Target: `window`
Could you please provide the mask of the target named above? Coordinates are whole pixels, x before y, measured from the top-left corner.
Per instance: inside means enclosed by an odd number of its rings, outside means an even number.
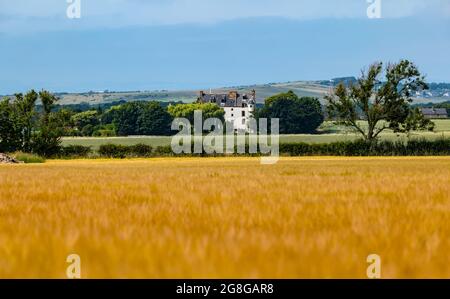
[[[242,119],[242,124],[245,125],[246,124],[246,120],[244,119]]]
[[[245,117],[246,116],[246,112],[244,111],[242,111],[242,117]]]

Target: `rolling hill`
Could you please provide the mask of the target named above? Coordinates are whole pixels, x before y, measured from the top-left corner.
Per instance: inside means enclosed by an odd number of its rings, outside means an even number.
[[[160,90],[154,91],[110,91],[78,93],[56,93],[60,98],[60,104],[64,105],[85,103],[93,105],[117,102],[118,101],[149,101],[172,102],[192,102],[196,100],[199,90],[180,90],[176,91]],[[309,96],[321,99],[339,82],[349,83],[355,80],[352,76],[323,81],[297,81],[278,83],[259,84],[244,86],[235,86],[211,89],[212,93],[225,93],[231,90],[241,91],[242,93],[251,91],[252,89],[256,89],[258,103],[263,103],[266,98],[276,94],[291,90],[300,96]],[[448,89],[441,87],[446,85],[433,84],[430,84],[431,89],[425,93],[418,94],[415,101],[417,104],[422,103],[449,101],[450,97],[450,86]],[[209,88],[204,90],[209,93]]]
[[[199,90],[181,90],[177,91],[159,90],[157,91],[139,91],[117,92],[108,91],[98,92],[76,93],[57,93],[61,99],[60,104],[76,104],[83,103],[96,104],[113,102],[122,100],[129,101],[147,101],[151,100],[165,102],[191,102],[196,100]],[[309,96],[322,98],[330,88],[315,82],[297,81],[299,82],[274,83],[257,85],[243,86],[235,86],[223,88],[212,89],[212,93],[225,93],[231,90],[236,90],[246,92],[255,89],[257,93],[258,102],[263,103],[264,99],[275,94],[292,90],[300,96]],[[204,91],[209,93],[209,90]]]

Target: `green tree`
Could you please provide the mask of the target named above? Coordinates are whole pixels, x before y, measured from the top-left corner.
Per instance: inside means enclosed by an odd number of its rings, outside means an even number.
[[[56,103],[58,100],[58,98],[49,92],[45,90],[41,90],[43,91],[39,92],[39,99],[41,100],[43,107],[44,112],[44,116],[49,116]]]
[[[102,125],[106,125],[113,124],[114,120],[117,116],[119,109],[120,111],[121,105],[115,105],[117,106],[113,106],[107,110],[102,114],[100,118],[101,122]]]
[[[415,107],[417,108],[410,109],[410,111],[404,123],[400,124],[400,131],[408,133],[408,135],[411,131],[415,131],[424,130],[433,131],[435,127],[435,123],[425,117],[419,108]]]
[[[60,139],[63,133],[64,126],[60,120],[62,119],[60,113],[51,112],[58,99],[50,93],[44,90],[38,93],[32,90],[26,94],[16,94],[14,99],[5,99],[0,102],[0,151],[19,151],[32,152],[47,156],[54,154],[59,150]],[[36,103],[38,99],[42,102],[43,109],[39,114],[36,110]]]
[[[108,113],[108,118],[112,118],[112,121],[115,126],[119,136],[138,135],[170,135],[171,133],[170,127],[171,127],[172,118],[168,112],[157,102],[130,102],[113,108]]]
[[[171,124],[173,119],[169,113],[160,104],[156,102],[151,102],[145,104],[139,115],[137,119],[137,131],[138,135],[147,135],[166,136],[172,134],[171,128]]]
[[[171,105],[168,107],[168,111],[173,118],[185,118],[189,120],[193,125],[194,121],[194,112],[197,110],[201,110],[203,119],[214,118],[220,119],[223,123],[225,114],[224,110],[215,104],[209,103],[191,103],[189,104],[183,104]]]
[[[141,112],[142,103],[134,102],[130,102],[120,106],[115,112],[113,122],[117,129],[118,136],[138,135],[137,121]]]
[[[300,98],[292,91],[276,95],[266,99],[264,107],[257,112],[257,118],[279,118],[280,134],[306,134],[315,133],[317,129],[323,122],[324,118],[320,102],[317,98],[305,97]]]
[[[35,108],[36,102],[38,99],[38,94],[33,89],[24,95],[20,93],[15,95],[15,100],[13,105],[16,110],[17,120],[17,124],[21,129],[21,134],[20,138],[22,141],[21,151],[22,150],[26,152],[31,152],[32,148],[31,141],[33,132],[34,124],[36,113]]]
[[[14,106],[11,102],[9,98],[4,98],[0,103],[0,152],[9,152],[14,151],[22,147],[23,142],[21,138],[22,132],[17,112]]]
[[[333,93],[325,97],[330,117],[335,118],[341,124],[352,127],[363,136],[366,141],[373,142],[386,128],[398,133],[406,133],[412,130],[425,129],[432,130],[433,126],[429,120],[419,116],[420,112],[411,108],[412,94],[417,91],[423,90],[428,88],[424,78],[415,65],[407,60],[402,60],[396,64],[390,64],[384,69],[381,62],[371,65],[368,71],[362,73],[356,84],[347,87],[343,84],[338,84]],[[362,123],[358,120],[367,120],[367,129]],[[385,81],[380,81],[384,71]]]
[[[71,121],[77,130],[83,134],[85,136],[91,136],[93,130],[88,128],[92,128],[96,126],[100,123],[98,112],[97,110],[88,110],[90,111],[86,111],[78,113],[72,116]]]
[[[72,119],[72,118],[75,114],[72,110],[64,108],[62,108],[55,113],[55,116],[60,123],[63,129],[63,136],[74,136],[78,135],[74,131],[74,125]]]
[[[42,90],[44,91],[39,92],[39,99],[41,100],[43,107],[43,112],[35,124],[35,130],[32,136],[32,152],[36,153],[43,156],[51,156],[57,154],[60,149],[61,138],[64,133],[64,124],[60,115],[56,112],[51,112],[58,100],[59,99],[48,91]]]

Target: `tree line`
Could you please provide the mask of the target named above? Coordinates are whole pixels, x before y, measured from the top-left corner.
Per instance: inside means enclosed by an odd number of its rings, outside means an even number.
[[[51,156],[59,151],[62,136],[97,136],[102,137],[140,135],[165,136],[176,134],[171,129],[173,118],[186,118],[193,122],[195,110],[202,110],[204,118],[217,118],[224,121],[224,110],[215,104],[202,104],[198,103],[165,105],[158,102],[127,102],[109,106],[105,109],[99,107],[82,111],[58,105],[56,96],[45,90],[38,92],[32,90],[25,94],[20,93],[0,101],[0,152],[10,152],[19,151],[35,153],[46,156]],[[265,100],[264,106],[256,111],[255,118],[278,118],[280,122],[280,134],[313,134],[324,121],[326,112],[328,118],[355,129],[367,142],[373,142],[384,131],[388,129],[395,132],[404,133],[414,130],[433,130],[434,124],[429,120],[425,119],[419,110],[411,106],[413,93],[428,88],[422,75],[414,64],[404,59],[396,64],[389,64],[384,68],[382,63],[375,63],[354,83],[347,84],[341,83],[325,98],[327,104],[323,107],[317,98],[299,97],[291,91],[273,96]],[[363,126],[359,120],[365,120],[368,126]]]
[[[25,95],[17,94],[12,98],[6,98],[1,101],[0,111],[2,116],[2,128],[1,140],[3,149],[15,147],[19,144],[23,144],[23,150],[32,150],[31,139],[35,142],[39,132],[44,132],[49,125],[58,130],[56,135],[67,136],[85,136],[101,137],[143,135],[172,135],[171,124],[174,118],[186,118],[193,123],[194,119],[194,111],[201,110],[204,118],[217,118],[224,122],[224,110],[214,104],[202,104],[198,103],[169,105],[165,106],[158,102],[129,102],[116,105],[104,110],[99,108],[82,111],[78,111],[69,107],[61,106],[56,109],[57,98],[46,91],[36,92],[32,90]],[[313,133],[323,121],[323,115],[320,103],[316,98],[298,98],[293,92],[289,92],[268,98],[265,106],[257,111],[255,117],[274,118],[281,118],[281,133],[285,134],[306,133]],[[39,101],[43,103],[47,97],[51,97],[52,103],[41,106],[35,104]],[[17,130],[26,132],[25,136],[20,135]]]

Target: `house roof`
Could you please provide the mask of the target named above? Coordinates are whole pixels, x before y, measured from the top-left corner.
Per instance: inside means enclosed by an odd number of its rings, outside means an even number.
[[[227,94],[206,94],[200,91],[200,95],[197,102],[206,103],[214,103],[222,107],[245,107],[249,104],[256,104],[255,94],[251,95],[244,94],[242,95],[236,92],[231,92]]]
[[[444,108],[421,108],[421,112],[425,115],[447,115],[447,110]]]

